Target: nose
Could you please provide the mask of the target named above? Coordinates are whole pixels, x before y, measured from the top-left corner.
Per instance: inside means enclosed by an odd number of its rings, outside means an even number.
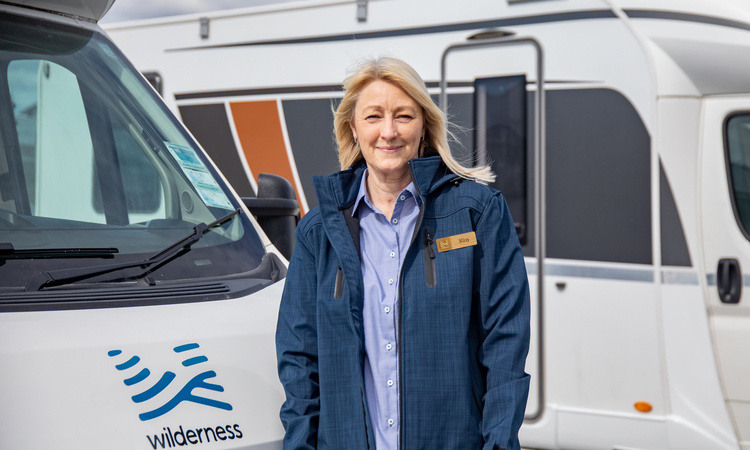
[[[396,123],[395,118],[389,117],[382,122],[381,133],[381,138],[385,140],[393,140],[398,136],[398,132]]]

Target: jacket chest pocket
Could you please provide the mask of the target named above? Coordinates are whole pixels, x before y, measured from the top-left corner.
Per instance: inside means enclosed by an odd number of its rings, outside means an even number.
[[[441,288],[450,290],[467,282],[471,285],[473,276],[473,256],[476,244],[473,232],[450,234],[440,240],[436,237],[432,227],[424,226],[421,238],[423,249],[423,256],[425,276],[425,283],[428,288],[433,288],[439,285]]]

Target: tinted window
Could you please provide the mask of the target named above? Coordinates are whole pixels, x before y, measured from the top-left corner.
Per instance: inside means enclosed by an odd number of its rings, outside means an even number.
[[[726,127],[727,159],[730,185],[734,208],[738,221],[746,236],[750,236],[750,198],[750,114],[739,114],[731,117],[727,120]]]
[[[207,224],[239,208],[231,192],[198,147],[161,102],[151,88],[104,36],[91,31],[0,13],[0,237],[0,287],[25,287],[30,278],[48,271],[138,261],[151,257],[185,236],[198,233],[194,228],[202,223]],[[154,282],[245,274],[259,266],[265,250],[249,219],[240,213],[213,230],[168,263],[153,268],[149,278]],[[80,249],[115,249],[102,258]],[[109,275],[92,281],[112,280],[118,277]]]
[[[477,161],[489,163],[498,178],[492,186],[502,191],[508,203],[521,244],[525,244],[527,233],[527,150],[526,81],[525,76],[513,76],[476,79],[474,100],[475,108],[474,140],[476,147]]]

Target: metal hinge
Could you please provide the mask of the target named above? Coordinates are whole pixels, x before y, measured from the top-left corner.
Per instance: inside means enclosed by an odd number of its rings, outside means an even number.
[[[208,39],[209,35],[209,19],[205,17],[204,17],[199,20],[200,30],[200,35],[201,39]]]
[[[367,20],[367,5],[368,1],[366,0],[357,0],[357,20],[360,22],[366,22]]]

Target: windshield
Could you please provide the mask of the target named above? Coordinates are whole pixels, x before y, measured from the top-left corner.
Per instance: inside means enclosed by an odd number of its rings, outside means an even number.
[[[0,248],[0,287],[22,287],[38,272],[142,260],[192,233],[196,225],[210,223],[240,207],[210,163],[146,83],[104,36],[91,32],[0,13]],[[190,251],[157,269],[152,278],[158,281],[236,275],[256,269],[266,251],[246,216],[239,213],[192,245]],[[12,252],[19,256],[30,250],[29,257],[6,257]]]

